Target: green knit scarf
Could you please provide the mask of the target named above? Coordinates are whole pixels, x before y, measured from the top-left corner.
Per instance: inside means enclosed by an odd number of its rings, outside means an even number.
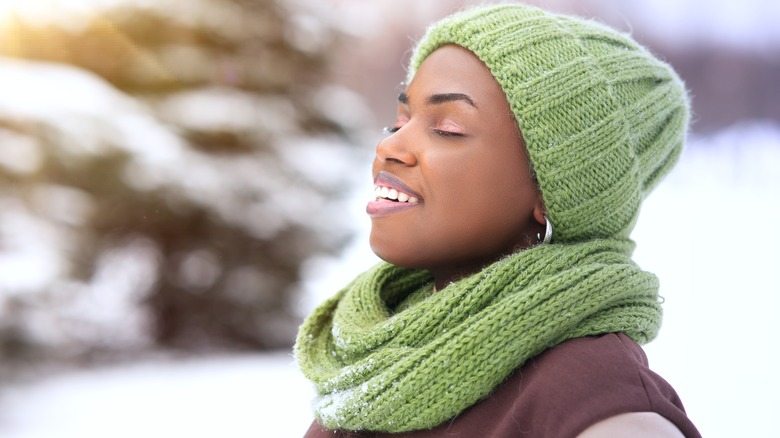
[[[314,382],[318,393],[314,412],[320,424],[330,429],[400,432],[434,428],[487,396],[517,368],[546,349],[573,338],[621,331],[642,345],[652,339],[660,328],[661,314],[656,276],[639,269],[630,258],[634,243],[626,241],[601,240],[582,243],[541,245],[509,256],[433,294],[431,276],[427,271],[406,269],[383,263],[364,273],[313,312],[300,329],[295,348],[296,359],[303,373]]]

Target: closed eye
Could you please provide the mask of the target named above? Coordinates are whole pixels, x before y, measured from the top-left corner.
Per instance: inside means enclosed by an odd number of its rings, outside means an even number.
[[[438,129],[432,129],[433,133],[440,136],[445,137],[462,137],[465,135],[464,134],[456,132],[449,131]]]

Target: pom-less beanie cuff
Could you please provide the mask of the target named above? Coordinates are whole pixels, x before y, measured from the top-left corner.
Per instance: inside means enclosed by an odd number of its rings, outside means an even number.
[[[689,118],[689,104],[683,83],[669,65],[656,58],[628,36],[598,23],[551,13],[530,6],[514,4],[473,8],[453,15],[432,25],[414,50],[408,73],[409,83],[422,62],[436,49],[447,44],[456,44],[469,50],[484,62],[504,92],[521,132],[555,232],[554,242],[573,242],[604,238],[627,239],[635,223],[641,201],[676,162],[684,144]]]

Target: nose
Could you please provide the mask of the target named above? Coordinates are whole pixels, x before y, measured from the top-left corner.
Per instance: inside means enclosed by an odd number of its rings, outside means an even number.
[[[386,137],[379,142],[376,148],[376,160],[380,162],[391,163],[395,163],[407,166],[414,166],[417,162],[417,157],[414,151],[408,145],[407,140],[400,130]]]

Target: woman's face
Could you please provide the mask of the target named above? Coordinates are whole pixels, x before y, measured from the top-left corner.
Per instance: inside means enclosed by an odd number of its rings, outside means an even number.
[[[372,220],[370,239],[372,250],[383,260],[404,267],[430,269],[436,278],[437,286],[477,271],[505,255],[536,243],[536,233],[544,230],[543,207],[540,195],[532,179],[526,152],[504,94],[484,64],[472,53],[458,46],[448,45],[433,52],[421,65],[408,88],[399,97],[396,120],[390,129],[391,134],[377,145],[373,170],[379,198],[369,203],[366,209]]]

